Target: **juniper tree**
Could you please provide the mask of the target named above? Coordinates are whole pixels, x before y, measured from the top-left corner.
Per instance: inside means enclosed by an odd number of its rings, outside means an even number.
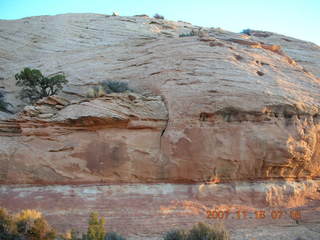
[[[69,81],[66,80],[64,75],[60,74],[50,77],[45,77],[40,71],[36,69],[24,68],[21,72],[16,74],[15,77],[16,81],[16,85],[22,87],[22,89],[20,92],[20,99],[28,99],[30,103],[32,103],[44,97],[50,96],[55,94],[63,88],[63,84],[65,84]]]

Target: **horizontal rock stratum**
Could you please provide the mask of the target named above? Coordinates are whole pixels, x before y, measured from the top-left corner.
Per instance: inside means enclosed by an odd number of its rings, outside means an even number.
[[[53,225],[62,231],[66,231],[73,228],[86,230],[89,213],[96,210],[106,218],[106,225],[107,231],[116,231],[132,240],[163,240],[160,236],[165,232],[175,228],[181,228],[188,229],[198,222],[204,222],[211,224],[223,221],[231,234],[231,240],[271,240],[275,239],[294,240],[299,238],[307,240],[318,240],[320,236],[319,209],[320,193],[313,194],[320,184],[312,180],[298,182],[282,182],[276,181],[255,183],[201,184],[137,184],[83,185],[23,186],[19,185],[9,186],[0,186],[0,206],[5,206],[16,213],[19,209],[35,208],[42,212]],[[208,218],[208,212],[219,212],[219,217],[215,216]],[[265,217],[257,218],[256,212],[264,212]],[[301,214],[301,218],[297,218],[293,213]],[[282,215],[274,215],[278,211]]]
[[[31,115],[21,119],[21,112],[15,116],[2,115],[0,154],[1,167],[0,181],[4,183],[36,183],[105,182],[200,182],[279,178],[315,178],[320,176],[319,140],[320,118],[319,112],[320,100],[320,48],[315,44],[268,32],[252,31],[250,36],[226,31],[215,28],[200,28],[184,22],[175,22],[145,17],[123,17],[92,14],[67,14],[65,15],[32,17],[13,21],[0,21],[1,39],[0,46],[1,86],[7,92],[8,100],[18,108],[23,104],[18,99],[13,75],[26,66],[39,69],[46,74],[64,73],[70,82],[60,95],[70,101],[70,105],[61,107],[56,111],[48,113],[46,102],[39,108],[40,117]],[[131,100],[121,95],[86,101],[86,91],[102,80],[125,81],[138,92],[137,100]],[[196,36],[182,37],[178,35],[194,32]],[[143,97],[146,93],[159,97]]]

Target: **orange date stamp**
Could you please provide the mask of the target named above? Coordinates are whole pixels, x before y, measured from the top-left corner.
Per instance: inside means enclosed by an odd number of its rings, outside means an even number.
[[[282,211],[284,210],[274,210],[270,211],[260,210],[253,211],[241,210],[232,211],[226,210],[220,210],[214,209],[216,210],[207,210],[207,218],[212,219],[236,219],[241,220],[250,219],[264,219],[270,217],[275,220],[283,218],[287,214],[291,219],[296,220],[300,220],[301,218],[301,212],[298,210]]]

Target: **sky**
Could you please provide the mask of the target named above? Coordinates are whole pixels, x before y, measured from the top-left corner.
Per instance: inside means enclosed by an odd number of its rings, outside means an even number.
[[[52,15],[66,13],[92,13],[111,14],[115,11],[120,13],[123,16],[130,16],[138,14],[147,14],[152,17],[156,12],[162,15],[169,20],[180,20],[189,22],[195,25],[207,27],[219,27],[229,31],[238,32],[244,29],[265,30],[313,42],[320,45],[320,0],[157,0],[55,0],[0,0],[0,19],[17,19],[25,17],[41,15]]]

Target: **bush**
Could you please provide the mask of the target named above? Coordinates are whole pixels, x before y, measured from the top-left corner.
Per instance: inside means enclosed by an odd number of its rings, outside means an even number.
[[[186,232],[185,232],[181,230],[173,230],[168,232],[167,232],[164,237],[164,240],[186,240],[187,236]]]
[[[55,232],[43,217],[41,213],[35,210],[23,210],[17,215],[16,220],[17,229],[18,233],[24,236],[28,239],[37,240],[54,240],[56,236]]]
[[[154,18],[159,19],[164,19],[164,16],[161,15],[157,13],[154,15]]]
[[[87,97],[92,97],[92,98],[105,96],[106,95],[110,93],[119,93],[128,91],[132,91],[129,87],[127,82],[111,81],[101,81],[98,86],[95,86],[90,89],[87,94]]]
[[[87,233],[80,237],[80,233],[74,229],[67,233],[63,235],[57,235],[56,232],[47,222],[42,216],[41,212],[34,210],[24,210],[19,213],[15,215],[11,215],[4,209],[0,207],[0,240],[125,240],[125,238],[118,234],[114,232],[106,233],[104,225],[105,225],[105,221],[103,217],[99,219],[98,213],[92,212],[89,217]]]
[[[25,210],[21,212],[16,216],[12,216],[7,213],[4,209],[0,209],[0,239],[13,240],[31,239],[34,240],[54,240],[56,237],[55,231],[51,228],[44,218],[42,218],[41,213],[34,210]]]
[[[95,86],[91,88],[90,88],[88,92],[87,93],[87,97],[91,98],[95,98],[105,96],[107,94],[103,88],[101,87],[103,86]]]
[[[178,36],[180,37],[186,37],[195,36],[194,32],[192,31],[188,33],[183,33]]]
[[[11,105],[11,104],[6,102],[4,98],[5,98],[4,93],[0,91],[0,111],[5,112],[11,113],[12,112],[8,110],[9,105]]]
[[[126,240],[125,238],[118,234],[114,232],[109,232],[111,233],[107,233],[104,240]]]
[[[129,87],[127,82],[111,81],[102,81],[100,84],[102,88],[103,88],[106,93],[111,93],[113,92],[118,93],[128,91],[130,91]]]
[[[241,33],[243,34],[247,34],[245,35],[251,36],[251,31],[253,30],[249,29],[244,29],[244,31],[243,29]]]
[[[88,222],[87,239],[90,240],[104,240],[104,238],[106,234],[104,224],[105,226],[105,222],[104,218],[100,218],[99,220],[99,216],[98,213],[94,212],[90,214],[89,222]]]
[[[188,237],[187,235],[187,240],[229,240],[229,236],[228,234],[222,225],[216,225],[212,227],[209,225],[203,223],[199,223],[193,227],[189,232]]]
[[[41,72],[36,69],[24,68],[21,72],[16,74],[15,77],[16,81],[16,85],[22,87],[22,89],[20,92],[20,99],[28,99],[30,103],[32,103],[44,97],[50,96],[58,93],[58,91],[62,89],[64,84],[68,82],[65,78],[65,76],[61,74],[56,75],[52,77],[47,77],[43,76]]]
[[[173,230],[169,232],[166,233],[163,239],[166,240],[229,240],[229,236],[227,232],[222,225],[217,225],[211,226],[203,223],[199,223],[193,227],[190,231],[186,232],[185,232],[181,230]]]
[[[15,239],[17,236],[17,228],[15,224],[14,219],[9,215],[5,209],[0,208],[0,239],[6,239],[11,240]]]

